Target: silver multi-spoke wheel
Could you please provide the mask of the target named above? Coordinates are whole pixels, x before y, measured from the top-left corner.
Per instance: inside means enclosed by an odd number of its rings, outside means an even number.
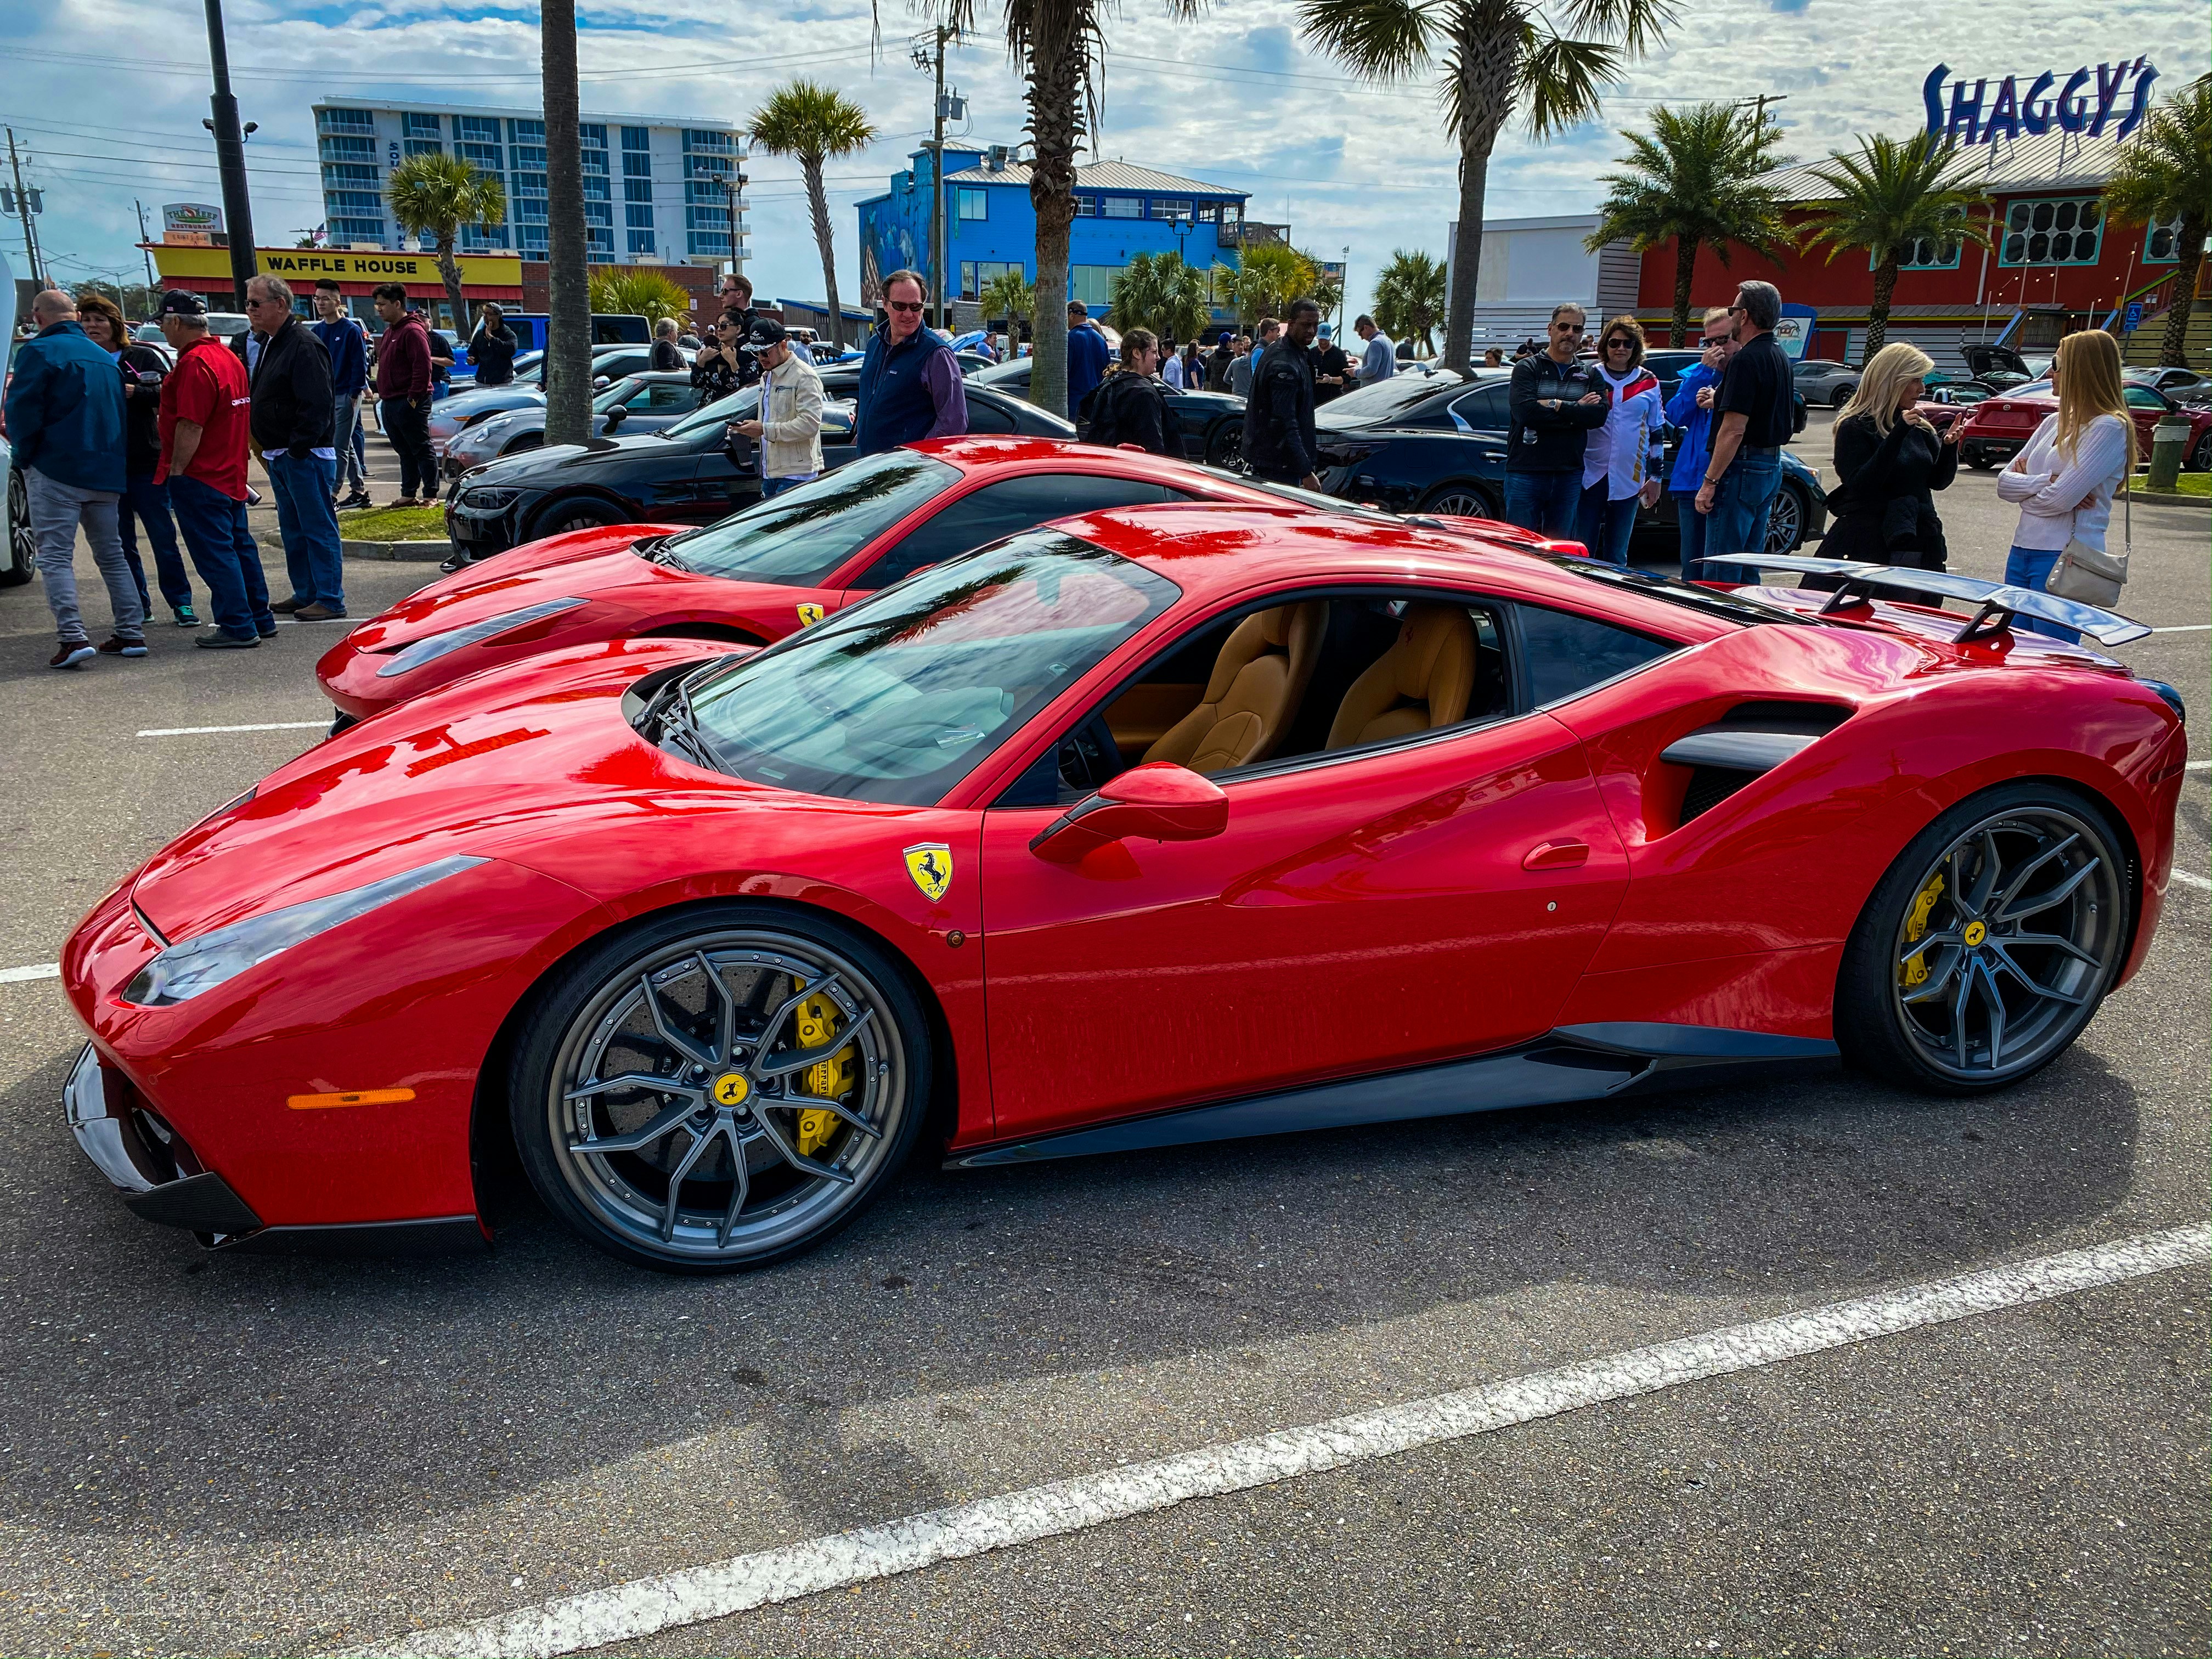
[[[1496,516],[1486,498],[1480,491],[1464,486],[1448,486],[1423,502],[1421,511],[1439,515],[1492,518]]]
[[[1839,989],[1838,1030],[1849,1052],[1899,1079],[1954,1091],[2002,1086],[2045,1065],[2080,1034],[2112,982],[2126,949],[2132,897],[2121,848],[2102,814],[2060,789],[2012,786],[1948,814],[1893,867],[1854,935]]]
[[[562,1000],[557,1028],[541,1031],[544,1064],[525,1067],[536,1099],[515,1103],[525,1158],[557,1180],[560,1202],[597,1242],[629,1258],[668,1267],[711,1269],[752,1266],[811,1243],[849,1218],[906,1148],[918,1113],[917,1027],[909,997],[875,954],[823,930],[725,924],[653,931],[629,951],[596,963]]]

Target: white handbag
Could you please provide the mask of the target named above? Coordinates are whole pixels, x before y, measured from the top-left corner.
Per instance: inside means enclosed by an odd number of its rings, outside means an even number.
[[[2071,538],[2045,580],[2045,591],[2053,595],[2098,606],[2109,606],[2118,599],[2127,579],[2131,544],[2131,494],[2128,488],[2130,480],[2124,478],[2122,487],[2124,532],[2124,550],[2117,556]]]

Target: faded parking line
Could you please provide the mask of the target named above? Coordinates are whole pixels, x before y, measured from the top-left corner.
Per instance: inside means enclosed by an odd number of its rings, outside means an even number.
[[[2212,891],[2212,879],[2179,869],[2170,871],[2171,878],[2193,889],[2202,891]]]
[[[59,977],[60,965],[56,962],[0,969],[0,983],[22,982]]]
[[[1699,1381],[2212,1261],[2212,1225],[2195,1224],[2002,1266],[1588,1360],[1547,1371],[1054,1482],[851,1531],[630,1582],[445,1628],[415,1631],[349,1653],[441,1656],[551,1656],[572,1653],[1172,1508],[1190,1500],[1232,1493]]]
[[[327,729],[331,722],[325,719],[315,720],[170,728],[154,728],[137,731],[135,734],[137,738],[145,738],[192,735],[311,729]]]

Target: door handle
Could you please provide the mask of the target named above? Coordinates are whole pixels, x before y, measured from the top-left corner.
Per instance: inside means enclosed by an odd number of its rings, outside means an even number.
[[[1587,843],[1571,839],[1539,843],[1526,854],[1522,862],[1522,869],[1531,871],[1574,868],[1583,865],[1589,859],[1590,849]]]

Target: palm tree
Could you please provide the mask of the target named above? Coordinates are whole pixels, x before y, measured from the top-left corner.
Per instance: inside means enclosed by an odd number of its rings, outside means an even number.
[[[841,352],[846,345],[845,327],[835,273],[833,234],[824,185],[824,162],[858,153],[876,140],[878,131],[859,106],[829,87],[800,77],[779,89],[750,117],[748,128],[755,142],[767,153],[799,160],[809,200],[814,234],[821,259],[833,343]]]
[[[1242,319],[1255,322],[1266,316],[1279,317],[1291,301],[1302,296],[1313,296],[1319,283],[1319,274],[1313,260],[1286,244],[1269,243],[1245,250],[1228,289]]]
[[[2180,90],[2154,112],[2121,152],[2115,170],[2104,186],[2103,198],[2108,216],[2124,224],[2178,219],[2174,295],[2160,343],[2161,366],[2185,366],[2186,337],[2206,240],[2208,203],[2212,203],[2212,77],[2203,77]]]
[[[1300,0],[1299,15],[1305,33],[1356,73],[1381,81],[1396,81],[1435,65],[1443,74],[1439,91],[1447,125],[1460,148],[1458,223],[1451,261],[1444,356],[1446,366],[1465,372],[1471,364],[1474,306],[1480,260],[1487,167],[1498,137],[1518,105],[1526,105],[1528,130],[1540,139],[1595,117],[1602,85],[1620,79],[1628,61],[1660,43],[1674,13],[1668,0],[1559,0],[1566,27],[1604,35],[1605,39],[1570,39],[1559,33],[1536,0]]]
[[[1021,323],[1030,319],[1034,305],[1036,289],[1017,265],[1001,273],[983,287],[980,298],[986,324],[1003,319],[1008,325],[1010,355],[1018,343]]]
[[[1177,252],[1134,255],[1112,282],[1110,319],[1116,329],[1147,328],[1168,341],[1186,342],[1194,339],[1210,319],[1207,275],[1186,264]]]
[[[1687,343],[1693,272],[1700,246],[1711,246],[1724,269],[1729,263],[1729,246],[1736,243],[1772,258],[1789,240],[1780,195],[1761,178],[1779,165],[1780,131],[1760,118],[1748,118],[1730,104],[1703,103],[1679,112],[1662,106],[1653,110],[1651,134],[1620,132],[1630,149],[1618,172],[1601,177],[1612,191],[1601,208],[1601,222],[1584,244],[1594,253],[1608,242],[1625,239],[1640,254],[1673,239],[1676,244],[1672,337],[1677,346]]]
[[[1943,136],[1921,131],[1901,142],[1878,134],[1863,140],[1856,154],[1834,154],[1826,166],[1812,169],[1814,176],[1834,193],[1830,199],[1808,204],[1807,251],[1826,246],[1830,264],[1840,251],[1866,249],[1875,263],[1875,282],[1861,362],[1870,361],[1884,343],[1890,306],[1902,259],[1918,241],[1940,248],[1953,243],[1990,246],[1990,231],[1971,214],[1984,197],[1961,182],[1954,149]]]
[[[1444,313],[1447,297],[1446,272],[1443,264],[1425,252],[1397,250],[1378,275],[1373,295],[1373,312],[1379,325],[1394,339],[1419,339],[1424,354],[1434,355],[1434,328]]]
[[[1024,76],[1028,131],[1035,154],[1030,167],[1030,190],[1036,222],[1034,266],[1039,300],[1033,323],[1034,361],[1028,392],[1030,402],[1055,414],[1066,414],[1066,319],[1061,300],[1068,292],[1070,237],[1073,216],[1077,152],[1097,116],[1098,85],[1107,50],[1103,29],[1111,0],[1006,0],[1004,19],[1006,43]],[[974,27],[980,0],[943,0],[942,21],[963,33]],[[1163,0],[1170,17],[1188,18],[1202,9],[1206,0]]]
[[[548,155],[549,294],[545,385],[547,444],[582,443],[591,436],[592,386],[586,225],[580,143],[580,100],[574,0],[541,0],[542,83]]]
[[[386,191],[396,222],[404,234],[431,239],[458,331],[465,337],[470,332],[470,319],[462,293],[461,274],[453,251],[462,223],[497,225],[504,222],[507,205],[500,177],[483,173],[467,160],[441,153],[428,153],[407,157],[390,172]]]
[[[692,304],[691,294],[664,272],[654,270],[618,270],[604,268],[588,277],[587,289],[592,312],[615,314],[641,315],[657,322],[662,318],[682,318]]]

